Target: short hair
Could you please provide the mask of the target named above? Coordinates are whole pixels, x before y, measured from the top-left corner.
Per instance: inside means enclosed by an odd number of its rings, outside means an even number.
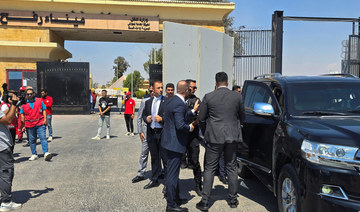
[[[232,90],[232,91],[236,91],[236,90],[241,88],[241,87],[237,85],[233,85]]]
[[[157,83],[162,83],[162,81],[160,80],[155,80],[152,85],[154,86],[156,82]]]
[[[217,73],[216,74],[215,79],[217,83],[226,83],[228,81],[228,77],[226,73],[224,72],[219,72]]]
[[[191,79],[187,79],[185,80],[189,85],[191,82],[196,83],[196,80]]]
[[[29,92],[29,90],[33,92],[34,94],[34,89],[31,87],[30,87],[26,89],[26,94],[28,90]]]
[[[46,89],[42,89],[41,92],[43,92],[47,93],[47,90]]]
[[[107,92],[108,91],[104,89],[104,90],[101,91],[107,93]]]
[[[175,89],[175,87],[173,83],[167,83],[166,85],[166,89],[169,87]]]

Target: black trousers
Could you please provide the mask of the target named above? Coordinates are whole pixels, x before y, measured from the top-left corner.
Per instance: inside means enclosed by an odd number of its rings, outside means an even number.
[[[231,142],[233,143],[217,144],[207,143],[206,146],[205,160],[204,179],[204,183],[202,193],[202,201],[208,204],[213,184],[214,176],[218,168],[219,158],[224,151],[224,156],[226,172],[228,175],[228,186],[229,192],[228,197],[230,201],[237,198],[238,182],[237,168],[236,159],[236,154],[238,146],[236,142]]]
[[[166,151],[167,161],[166,179],[167,197],[167,206],[170,207],[176,207],[176,200],[180,200],[179,193],[179,178],[180,168],[182,153],[172,152],[174,151],[164,150]]]
[[[150,129],[147,140],[151,156],[152,175],[151,180],[154,181],[158,181],[158,178],[161,173],[162,168],[161,167],[161,160],[162,160],[165,171],[166,170],[167,164],[167,159],[166,154],[164,150],[161,146],[161,130],[163,129]],[[166,175],[166,171],[165,172],[165,177]]]
[[[16,135],[16,129],[15,128],[13,129],[9,129],[10,132],[13,140],[13,146],[11,148],[12,152],[14,152],[15,141]]]
[[[133,119],[131,118],[131,114],[124,114],[125,119],[126,123],[127,131],[133,133],[134,126],[133,125]]]
[[[196,184],[199,185],[201,185],[201,167],[199,161],[199,152],[200,154],[199,142],[198,133],[194,131],[195,132],[189,133],[187,146],[188,162],[193,168],[194,179]]]
[[[12,183],[14,175],[14,160],[12,150],[9,148],[0,152],[0,188],[1,200],[0,202],[4,202],[7,203],[11,201],[11,191]]]

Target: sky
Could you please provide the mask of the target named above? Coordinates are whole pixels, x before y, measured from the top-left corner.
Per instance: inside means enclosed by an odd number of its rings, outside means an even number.
[[[325,73],[341,71],[341,57],[343,50],[342,41],[348,38],[352,31],[352,23],[305,22],[285,21],[284,26],[283,59],[283,75],[315,75]],[[360,16],[360,0],[349,0],[345,1],[335,0],[232,0],[235,4],[235,9],[230,15],[234,17],[234,27],[245,26],[245,29],[271,29],[271,16],[275,10],[280,10],[284,11],[284,16],[327,17],[356,18]],[[151,47],[160,48],[159,44],[122,43],[106,42],[65,41],[65,48],[72,53],[73,58],[69,59],[70,62],[90,62],[90,71],[93,75],[94,82],[104,84],[114,76],[114,72],[112,68],[114,59],[118,56],[122,56],[128,61],[131,66],[125,74],[129,74],[133,70],[139,70],[142,75],[147,79],[148,77],[143,68],[143,63],[147,60]]]

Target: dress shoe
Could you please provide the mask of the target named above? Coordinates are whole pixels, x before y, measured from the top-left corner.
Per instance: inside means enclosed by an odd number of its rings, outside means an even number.
[[[224,184],[228,184],[228,181],[226,176],[223,176],[219,175],[218,177],[220,181]]]
[[[156,181],[150,181],[146,186],[145,184],[144,189],[149,189],[154,187],[158,187],[160,184]]]
[[[200,202],[196,204],[196,208],[202,211],[208,211],[209,209],[209,204],[202,201],[200,201]]]
[[[164,173],[161,173],[158,177],[158,179],[164,179],[165,176]]]
[[[176,206],[178,207],[171,207],[167,206],[166,208],[166,212],[188,212],[188,209],[187,208],[183,208]]]
[[[188,200],[187,199],[183,199],[181,198],[175,201],[178,206],[188,203]]]
[[[145,176],[137,176],[132,179],[132,183],[136,183],[146,179],[143,177]]]
[[[232,199],[229,203],[229,206],[232,208],[237,208],[237,207],[239,203],[240,202],[236,199],[233,200]]]

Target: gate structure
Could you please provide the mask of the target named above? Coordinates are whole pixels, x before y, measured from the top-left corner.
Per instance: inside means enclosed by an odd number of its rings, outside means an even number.
[[[233,84],[242,86],[242,85],[245,80],[254,78],[256,76],[272,72],[271,71],[271,59],[272,57],[271,52],[272,30],[241,30],[235,32],[234,51],[234,80]]]
[[[346,45],[345,56],[344,60],[342,62],[342,73],[348,73],[360,77],[360,36],[358,35],[350,35]]]

